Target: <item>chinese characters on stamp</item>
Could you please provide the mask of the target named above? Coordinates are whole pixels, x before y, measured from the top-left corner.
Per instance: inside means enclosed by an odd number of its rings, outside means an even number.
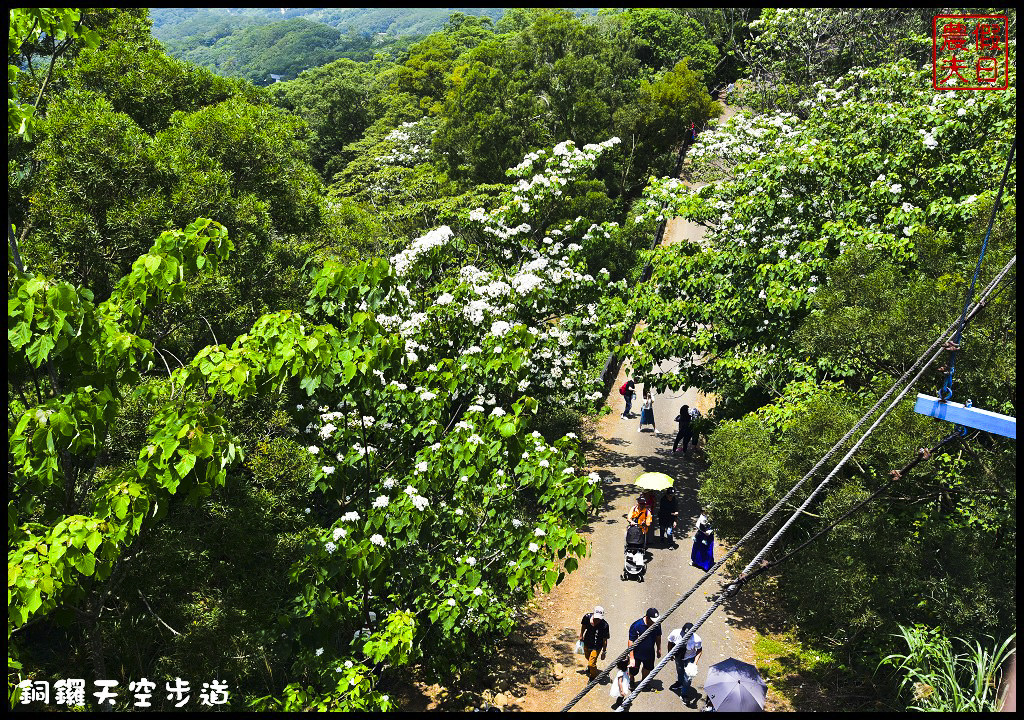
[[[933,85],[936,90],[958,90],[1007,89],[1009,73],[1008,26],[1007,17],[1002,15],[935,15],[933,19]]]

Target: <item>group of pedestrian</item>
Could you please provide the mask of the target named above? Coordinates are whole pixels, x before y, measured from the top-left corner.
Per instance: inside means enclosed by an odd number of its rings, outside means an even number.
[[[615,701],[612,707],[616,709],[638,684],[637,675],[640,683],[652,672],[657,660],[662,657],[661,642],[662,638],[661,625],[656,623],[660,615],[656,608],[650,607],[644,615],[629,626],[627,644],[628,653],[617,662],[609,693]],[[592,680],[598,676],[597,660],[606,658],[610,630],[603,607],[597,606],[593,611],[585,614],[581,621],[579,644],[587,660],[587,676]],[[693,632],[686,642],[686,647],[673,655],[678,679],[671,685],[686,701],[693,679],[697,673],[696,664],[702,652],[701,638]],[[668,634],[668,651],[672,650],[693,627],[693,623],[687,623]],[[645,632],[653,626],[654,630],[641,639]]]
[[[638,674],[640,683],[646,678],[662,655],[661,643],[662,637],[658,610],[653,607],[629,626],[627,642],[628,654],[618,661],[609,693],[616,700],[613,709],[617,708],[636,686]],[[629,515],[629,522],[639,526],[646,539],[657,515],[658,535],[663,544],[676,548],[675,527],[679,514],[678,498],[670,486],[659,499],[654,491],[647,491],[638,497]],[[580,649],[587,659],[587,674],[592,681],[599,674],[598,661],[606,658],[610,630],[603,608],[599,606],[582,617],[579,641]],[[702,642],[699,635],[691,633],[684,646],[673,655],[678,677],[669,689],[675,689],[687,701],[702,651]],[[714,530],[707,516],[702,513],[697,522],[691,554],[691,565],[707,571],[713,563]],[[675,419],[678,429],[673,446],[673,455],[681,450],[688,457],[691,444],[697,448],[697,436],[692,425],[702,416],[697,408],[683,405]],[[657,432],[653,411],[654,401],[649,387],[644,386],[638,433],[648,424]],[[629,379],[619,388],[624,400],[623,419],[630,419],[636,388],[634,380]],[[668,652],[681,643],[683,638],[693,627],[693,623],[687,623],[668,634]],[[653,625],[655,629],[641,641],[640,637]]]
[[[693,423],[701,417],[701,413],[696,407],[692,408],[688,405],[683,405],[675,419],[678,424],[678,431],[673,446],[673,454],[678,453],[678,448],[681,442],[684,455],[688,456],[690,443],[696,448],[698,440],[697,435],[693,428]],[[643,390],[643,402],[641,408],[638,432],[642,432],[645,425],[650,425],[656,435],[658,433],[654,416],[654,401],[649,387],[645,386]],[[624,410],[620,417],[624,419],[631,419],[632,402],[636,395],[636,387],[634,379],[627,379],[620,388],[620,393],[624,400]]]
[[[679,513],[678,499],[673,488],[665,489],[659,503],[655,492],[648,490],[638,497],[628,516],[628,521],[639,526],[646,538],[651,528],[656,513],[658,520],[658,535],[663,544],[668,544],[674,549],[678,547],[674,532]],[[707,571],[713,563],[714,530],[706,514],[701,513],[696,524],[693,546],[691,552],[691,561],[693,565]]]
[[[673,454],[677,453],[680,442],[682,442],[684,455],[689,456],[689,446],[692,441],[694,448],[697,448],[697,435],[694,429],[693,425],[701,416],[700,411],[695,407],[692,408],[687,405],[683,405],[675,419],[678,424],[678,431],[673,444]]]

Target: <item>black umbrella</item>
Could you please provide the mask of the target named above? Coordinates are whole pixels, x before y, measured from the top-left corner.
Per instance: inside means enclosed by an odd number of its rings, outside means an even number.
[[[759,712],[764,710],[765,698],[767,687],[756,668],[752,665],[733,658],[730,658],[710,666],[704,686],[710,702],[716,711],[733,712]]]

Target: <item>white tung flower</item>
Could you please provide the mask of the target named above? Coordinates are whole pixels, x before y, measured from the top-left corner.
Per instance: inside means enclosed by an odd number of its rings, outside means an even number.
[[[546,535],[546,532],[541,528],[536,528],[533,534],[537,537],[542,537]]]
[[[325,546],[326,551],[330,554],[333,554],[337,548],[337,546],[334,542],[328,541]]]
[[[412,502],[417,510],[422,511],[429,505],[428,499],[422,496],[417,495],[412,497]]]
[[[385,543],[384,538],[379,534],[375,534],[371,536],[370,541],[373,544],[382,547],[386,544]]]
[[[535,543],[531,542],[528,546],[528,550],[535,553],[539,550],[539,546]]]
[[[335,528],[332,534],[333,540],[336,542],[342,538],[346,536],[347,532],[344,528]]]
[[[415,467],[417,473],[423,473],[427,471],[428,465],[427,461],[422,461],[417,463]]]
[[[307,451],[311,454],[315,455],[319,453],[319,448],[316,446],[309,446]]]
[[[375,500],[373,504],[373,508],[383,508],[388,506],[389,502],[388,496],[384,495],[379,495]]]
[[[478,587],[473,590],[474,597],[475,596],[479,596],[483,594],[483,590]]]
[[[329,475],[333,474],[335,470],[335,466],[324,466],[323,465],[322,470],[325,475]]]
[[[359,519],[359,514],[355,511],[350,511],[341,517],[341,520],[347,522],[357,522]]]

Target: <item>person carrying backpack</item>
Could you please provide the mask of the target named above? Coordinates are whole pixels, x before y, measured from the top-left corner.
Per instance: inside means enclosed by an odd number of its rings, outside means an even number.
[[[635,382],[631,379],[627,379],[625,383],[620,388],[620,393],[623,397],[625,402],[625,408],[621,416],[623,418],[630,418],[632,400],[635,396]]]

